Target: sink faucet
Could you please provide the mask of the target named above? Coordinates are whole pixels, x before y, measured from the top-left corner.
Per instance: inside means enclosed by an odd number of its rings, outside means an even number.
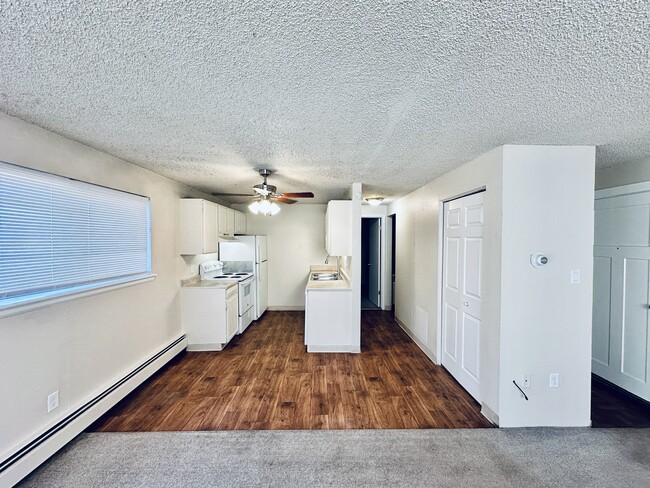
[[[337,260],[337,274],[340,278],[340,256],[336,256]],[[328,255],[327,256],[325,262],[325,264],[329,264],[329,258],[332,256]]]

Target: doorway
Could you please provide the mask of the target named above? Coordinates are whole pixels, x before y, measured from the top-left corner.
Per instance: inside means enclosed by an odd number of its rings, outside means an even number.
[[[381,244],[382,236],[382,231],[381,218],[377,217],[369,218],[364,217],[362,220],[362,230],[361,261],[362,265],[361,278],[361,310],[379,310],[381,307],[382,280],[381,255],[382,248]]]
[[[390,234],[387,240],[390,246],[389,254],[390,258],[390,267],[388,272],[390,273],[390,308],[392,317],[394,320],[396,311],[395,287],[396,281],[395,277],[396,275],[396,240],[397,230],[396,215],[387,216],[387,230]]]
[[[441,340],[442,348],[442,364],[467,391],[480,403],[480,339],[482,323],[482,292],[481,287],[482,255],[484,228],[484,216],[483,207],[484,191],[443,203],[443,224],[442,328]]]
[[[640,427],[650,425],[650,340],[648,332],[650,324],[650,184],[646,182],[595,191],[595,228],[594,239],[592,357],[592,425],[625,427],[632,426]]]

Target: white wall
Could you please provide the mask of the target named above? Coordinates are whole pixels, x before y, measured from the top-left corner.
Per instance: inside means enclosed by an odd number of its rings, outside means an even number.
[[[608,168],[604,168],[596,170],[596,189],[608,188],[646,181],[650,181],[650,159],[637,162],[632,162]]]
[[[481,398],[484,413],[504,426],[543,425],[588,425],[590,396],[587,390],[590,376],[591,306],[591,248],[593,240],[593,197],[594,147],[504,146],[488,153],[430,183],[392,204],[388,214],[396,213],[397,223],[396,250],[396,315],[427,354],[435,361],[440,357],[440,277],[441,247],[440,213],[443,201],[484,187],[486,232],[483,262],[483,325],[481,333]],[[511,382],[525,373],[532,374],[531,401],[523,405]],[[554,254],[554,262],[541,274],[534,271],[528,262],[529,254],[537,250]],[[569,268],[582,270],[582,284],[567,288]],[[558,372],[565,381],[559,389],[547,389],[549,372]]]
[[[269,308],[283,310],[304,309],[305,301],[305,292],[310,264],[323,264],[327,254],[325,248],[325,219],[326,205],[298,203],[291,205],[282,205],[282,210],[274,216],[253,215],[243,206],[236,206],[242,211],[247,212],[247,234],[267,235],[268,244]]]
[[[507,427],[544,425],[565,426],[586,426],[590,424],[591,372],[591,323],[592,299],[594,168],[595,154],[594,147],[504,146],[502,246],[502,274],[500,386],[500,425]],[[524,401],[511,380],[520,381],[523,374],[531,374],[531,388],[527,391],[530,401]],[[542,268],[534,269],[530,264],[530,254],[541,252],[548,256],[550,262]],[[560,373],[560,388],[549,389],[550,373]],[[582,280],[580,284],[570,284],[571,269],[581,270]]]
[[[189,265],[214,256],[207,256],[184,259],[178,254],[178,197],[203,196],[189,188],[134,165],[6,115],[0,113],[0,160],[148,196],[151,200],[152,230],[152,269],[159,276],[150,282],[48,306],[38,310],[0,319],[0,460],[37,434],[52,425],[147,359],[164,345],[181,335],[179,316],[179,281],[190,274]],[[47,394],[60,390],[60,407],[49,414],[46,409]]]

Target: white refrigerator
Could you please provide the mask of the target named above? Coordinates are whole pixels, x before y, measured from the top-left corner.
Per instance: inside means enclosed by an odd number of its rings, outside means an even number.
[[[236,240],[219,243],[219,261],[247,261],[255,263],[253,267],[256,281],[256,320],[260,318],[268,306],[268,289],[267,236],[235,236]]]

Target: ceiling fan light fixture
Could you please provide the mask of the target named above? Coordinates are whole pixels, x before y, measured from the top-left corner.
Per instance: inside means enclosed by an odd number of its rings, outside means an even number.
[[[383,197],[368,197],[370,198],[366,198],[366,200],[369,204],[373,206],[377,206],[381,204],[384,199]]]
[[[248,207],[250,211],[254,214],[258,214],[260,210],[260,203],[259,201],[255,201],[248,206]]]
[[[270,213],[272,204],[268,200],[264,199],[259,202],[259,213],[262,213],[263,215],[267,215]]]
[[[270,215],[272,216],[277,214],[281,210],[280,206],[274,202],[271,204],[270,211]]]

